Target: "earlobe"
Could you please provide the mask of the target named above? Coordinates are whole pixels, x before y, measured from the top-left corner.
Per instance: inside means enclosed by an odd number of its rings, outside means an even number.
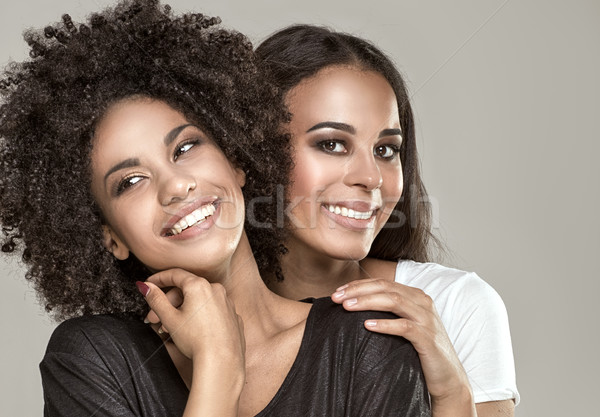
[[[103,224],[102,228],[103,234],[103,244],[106,249],[110,252],[119,260],[126,260],[129,256],[129,250],[127,247],[112,230],[109,226]]]
[[[233,168],[235,169],[235,173],[236,179],[241,188],[243,188],[245,184],[246,179],[246,175],[244,171],[242,169],[238,168]]]

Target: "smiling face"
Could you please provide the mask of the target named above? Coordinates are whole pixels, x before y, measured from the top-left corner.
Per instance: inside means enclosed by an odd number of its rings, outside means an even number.
[[[115,103],[108,111],[96,129],[92,154],[92,192],[102,212],[105,223],[105,246],[119,259],[127,259],[130,251],[150,269],[156,271],[174,267],[183,268],[196,273],[217,269],[231,258],[239,242],[243,229],[244,207],[241,187],[245,181],[243,172],[233,167],[212,140],[200,129],[192,124],[181,114],[163,102],[144,98],[134,98]]]
[[[399,151],[402,141],[396,97],[389,83],[378,73],[345,66],[332,66],[319,71],[315,76],[304,80],[288,93],[287,102],[292,118],[289,126],[292,136],[295,166],[292,173],[292,184],[289,193],[292,208],[288,210],[293,234],[286,244],[292,254],[302,256],[318,254],[337,259],[361,259],[366,256],[375,237],[385,223],[401,195],[403,180]]]

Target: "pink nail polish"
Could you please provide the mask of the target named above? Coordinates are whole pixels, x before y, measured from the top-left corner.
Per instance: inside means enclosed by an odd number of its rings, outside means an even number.
[[[136,281],[136,285],[140,293],[145,297],[147,296],[150,291],[150,287],[144,283],[140,281]]]

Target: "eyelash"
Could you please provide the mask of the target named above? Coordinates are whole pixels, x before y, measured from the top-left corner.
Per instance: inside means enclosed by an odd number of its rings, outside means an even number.
[[[341,145],[345,148],[345,142],[340,140],[322,140],[324,141],[319,141],[316,145],[322,150],[327,153],[332,154],[348,153],[347,152],[346,148],[343,152],[337,152],[333,150],[327,149],[326,146],[329,145],[333,144],[337,146],[337,145]]]
[[[190,139],[192,140],[188,140],[181,142],[183,143],[178,144],[173,155],[173,160],[176,161],[179,157],[185,153],[186,153],[192,148],[202,142],[198,139]],[[189,145],[193,145],[184,151],[180,151],[185,147]]]
[[[137,174],[132,174],[121,179],[118,183],[115,190],[115,195],[119,196],[125,192],[128,189],[136,185],[140,181],[147,177],[143,175]],[[173,154],[173,160],[177,161],[180,156],[188,152],[192,148],[196,145],[200,144],[202,142],[198,139],[193,139],[184,141],[177,145]],[[187,150],[181,150],[189,145],[193,145],[186,149]],[[130,181],[137,178],[138,180],[134,182]]]
[[[346,145],[344,141],[340,140],[330,140],[317,141],[317,146],[323,151],[329,154],[338,155],[347,153]],[[391,144],[385,144],[376,146],[373,153],[380,158],[386,161],[389,161],[395,158],[399,154],[400,150],[400,146]],[[389,148],[392,152],[392,156],[378,156],[376,153],[379,148]],[[341,145],[344,147],[344,151],[336,151],[325,148],[329,145],[335,145],[333,146]]]
[[[140,181],[145,178],[145,176],[138,174],[133,174],[128,176],[127,176],[120,180],[117,185],[115,192],[115,196],[119,196],[128,189],[136,184]],[[132,183],[131,180],[137,178],[139,178],[139,180]]]
[[[399,154],[400,150],[400,146],[389,144],[385,145],[379,145],[374,149],[374,153],[376,153],[379,148],[387,148],[391,149],[393,155],[389,156],[378,156],[384,160],[388,161],[393,159]]]

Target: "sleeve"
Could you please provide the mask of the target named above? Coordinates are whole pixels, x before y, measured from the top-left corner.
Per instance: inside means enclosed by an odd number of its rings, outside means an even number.
[[[100,417],[134,416],[116,380],[106,368],[70,353],[48,352],[40,365],[44,395],[44,417],[50,417],[85,416],[92,415]]]
[[[517,405],[520,398],[516,385],[515,367],[507,311],[501,298],[495,290],[475,274],[470,274],[465,284],[456,295],[450,322],[447,326],[449,335],[459,358],[467,374],[473,390],[475,403],[513,399]]]
[[[375,333],[371,333],[365,338],[355,374],[352,401],[352,415],[380,417],[391,416],[422,417],[431,416],[428,393],[417,353],[411,344],[403,338]]]

